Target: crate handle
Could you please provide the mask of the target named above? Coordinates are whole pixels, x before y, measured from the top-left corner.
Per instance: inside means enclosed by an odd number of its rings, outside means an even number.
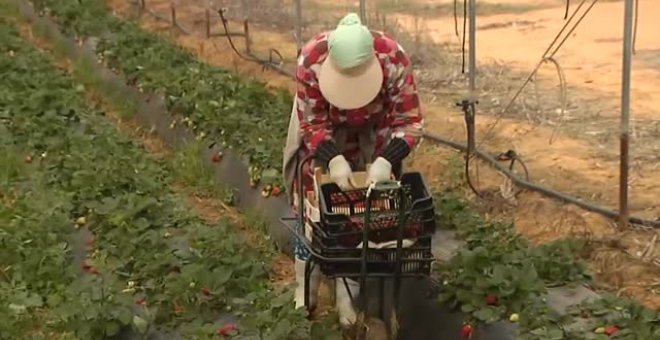
[[[401,187],[401,183],[400,181],[390,180],[386,180],[382,181],[376,182],[370,184],[367,190],[366,197],[368,198],[372,197],[371,196],[372,191],[384,191],[397,190],[403,188]]]

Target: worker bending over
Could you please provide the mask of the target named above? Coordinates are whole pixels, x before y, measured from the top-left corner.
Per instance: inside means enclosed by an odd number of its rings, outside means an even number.
[[[332,31],[319,33],[303,46],[299,55],[296,73],[297,86],[285,149],[283,163],[289,201],[296,213],[299,208],[297,166],[301,160],[309,155],[315,155],[313,164],[307,163],[302,172],[303,193],[313,192],[313,169],[318,166],[327,170],[330,178],[343,190],[366,186],[370,183],[390,179],[393,174],[398,178],[402,170],[402,162],[420,141],[423,125],[421,110],[410,58],[397,41],[383,32],[373,31],[364,26],[356,14],[352,13],[345,16]],[[295,293],[295,308],[304,307],[304,278],[305,262],[310,255],[305,247],[296,240],[295,257],[295,273],[298,286]],[[342,325],[347,326],[356,321],[356,314],[345,285],[338,279],[336,286],[336,306]],[[310,279],[311,309],[315,307],[319,281],[318,265]],[[366,164],[371,164],[367,173],[367,183],[356,183],[352,171],[365,171]],[[351,296],[356,297],[359,292],[359,284],[352,280],[347,280]],[[305,226],[297,225],[299,231]]]

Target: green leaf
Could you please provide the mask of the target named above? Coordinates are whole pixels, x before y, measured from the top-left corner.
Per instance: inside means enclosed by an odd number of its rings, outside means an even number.
[[[51,306],[56,306],[60,304],[63,300],[60,294],[51,294],[47,296],[47,303]]]
[[[111,336],[113,336],[119,333],[121,329],[121,325],[119,323],[115,322],[108,322],[105,327],[105,331],[106,335]],[[141,333],[145,333],[143,332],[141,331]]]
[[[555,328],[551,328],[546,335],[548,336],[548,340],[559,340],[564,339],[564,335],[562,330]]]
[[[147,331],[149,324],[146,320],[137,315],[134,315],[132,321],[134,326],[135,326],[139,333],[143,334]]]
[[[466,313],[470,313],[476,310],[476,309],[473,305],[469,304],[464,304],[460,306],[462,307],[461,308],[462,312]]]
[[[27,299],[23,300],[23,304],[24,303],[26,307],[39,307],[43,306],[43,301],[41,297],[37,294],[31,294]]]
[[[21,314],[25,312],[26,312],[27,309],[26,306],[22,305],[14,304],[15,303],[11,303],[9,304],[9,308],[13,313],[17,314]]]
[[[493,322],[499,319],[499,316],[496,310],[491,308],[485,307],[487,308],[482,308],[476,311],[474,314],[475,317],[484,322],[489,323]]]
[[[493,274],[491,280],[494,285],[498,285],[506,281],[506,274],[507,270],[505,266],[500,264],[498,264],[494,266],[493,270]]]

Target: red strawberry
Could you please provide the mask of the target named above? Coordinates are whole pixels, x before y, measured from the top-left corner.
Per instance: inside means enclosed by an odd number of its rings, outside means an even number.
[[[88,264],[87,262],[83,262],[82,267],[83,270],[88,273],[96,275],[97,273],[98,275],[98,270],[92,265]]]
[[[223,156],[222,152],[216,152],[212,157],[212,161],[215,163],[217,163],[221,161]]]
[[[471,324],[467,323],[465,323],[462,327],[460,333],[460,340],[468,340],[472,338],[473,332],[473,328]]]
[[[494,294],[490,293],[492,294],[488,294],[486,298],[486,303],[491,306],[497,305],[499,301],[498,302],[498,297]]]
[[[136,304],[140,306],[144,306],[146,303],[146,299],[143,297],[139,298],[135,301]]]
[[[611,336],[615,334],[619,331],[619,329],[618,327],[614,325],[610,325],[605,328],[605,334],[609,336]]]
[[[276,197],[277,195],[278,197],[281,192],[281,188],[280,190],[279,186],[275,186],[272,188],[271,195]]]
[[[237,328],[235,324],[225,324],[225,325],[219,328],[217,332],[218,332],[218,335],[223,336],[227,336],[231,335],[231,333],[237,330]]]
[[[211,295],[211,291],[207,288],[206,287],[202,288],[202,293],[206,296],[207,296]]]

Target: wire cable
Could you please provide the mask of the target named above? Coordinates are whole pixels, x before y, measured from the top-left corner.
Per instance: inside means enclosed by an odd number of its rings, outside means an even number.
[[[566,29],[572,22],[575,17],[587,0],[582,0],[573,13],[546,49],[540,60],[504,108],[498,115],[495,121],[491,123],[483,138],[482,138],[477,147],[480,147],[481,145],[492,137],[495,127],[499,124],[505,113],[510,110],[517,99],[522,93],[525,88],[533,78],[543,64],[550,58],[554,58],[554,56],[568,39],[573,31],[576,29],[593,7],[599,0],[592,0],[591,4],[584,12],[581,16],[568,32],[565,37],[561,40],[553,50],[554,45],[560,38]],[[551,49],[552,53],[548,54]]]
[[[233,40],[230,33],[228,26],[228,21],[225,17],[224,14],[227,10],[226,8],[222,8],[217,11],[218,15],[219,14],[224,31],[231,48],[236,54],[240,58],[244,60],[249,61],[257,62],[261,63],[262,61],[256,58],[249,58],[240,53],[234,44]]]
[[[247,61],[255,62],[263,66],[264,71],[269,68],[273,69],[279,72],[284,75],[291,77],[295,79],[295,75],[287,70],[280,66],[284,59],[282,55],[278,50],[274,48],[270,48],[269,53],[269,59],[264,60],[248,53],[248,57],[239,52],[234,43],[229,30],[228,21],[223,14],[226,12],[226,8],[222,8],[217,11],[220,17],[223,28],[226,36],[231,48],[236,54],[240,58]],[[277,55],[280,59],[280,65],[276,64],[273,60],[273,55]],[[214,47],[219,50],[219,47],[213,42]]]
[[[567,108],[567,86],[565,74],[562,67],[557,60],[552,57],[544,59],[544,62],[550,62],[555,66],[560,83],[560,91],[559,95],[560,107],[559,120],[550,137],[549,144],[552,144],[558,133],[562,123],[563,123]]]

